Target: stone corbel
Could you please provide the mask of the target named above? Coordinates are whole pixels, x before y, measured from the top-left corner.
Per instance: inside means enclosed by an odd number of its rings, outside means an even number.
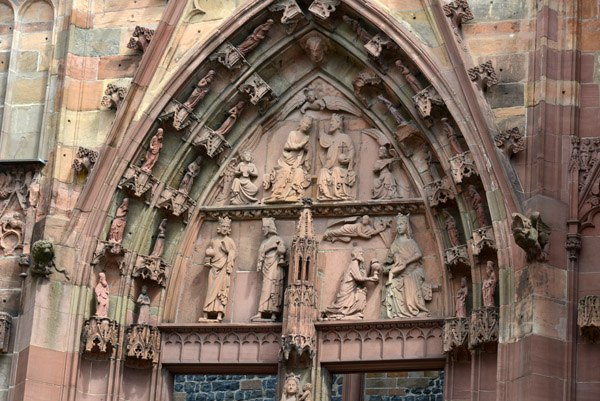
[[[464,178],[467,178],[473,175],[477,175],[477,171],[475,165],[472,155],[470,151],[465,152],[460,154],[449,159],[450,164],[451,168],[451,173],[454,179],[455,183],[460,184],[462,183]]]
[[[588,341],[594,343],[600,343],[600,296],[595,295],[591,295],[580,298],[578,305],[578,316],[577,323],[580,331],[580,335]]]
[[[138,255],[135,264],[132,274],[133,277],[137,277],[155,282],[159,285],[165,287],[167,279],[167,270],[170,270],[170,265],[161,260],[161,258],[152,256]]]
[[[119,109],[127,93],[127,88],[118,86],[113,84],[108,84],[105,92],[105,96],[103,96],[101,102],[101,106],[115,110]]]
[[[251,104],[257,106],[260,113],[263,114],[267,111],[268,107],[277,100],[277,96],[272,89],[258,74],[254,73],[238,88],[239,91],[248,95]]]
[[[341,0],[314,0],[310,6],[309,5],[309,10],[313,15],[322,20],[326,20],[329,18],[330,14],[334,12],[336,8],[340,4]]]
[[[197,203],[186,194],[168,186],[166,186],[160,195],[157,205],[158,207],[163,209],[175,216],[181,216],[186,224],[187,223],[192,210]]]
[[[136,197],[144,199],[145,203],[149,204],[154,192],[158,188],[159,181],[151,174],[134,165],[130,164],[125,172],[118,185],[119,190],[120,188]]]
[[[566,248],[568,252],[569,258],[571,260],[576,260],[578,259],[582,244],[581,238],[581,234],[575,233],[568,233],[566,241]]]
[[[154,30],[140,26],[136,26],[128,44],[127,47],[131,49],[138,50],[145,52],[151,41],[155,32]]]
[[[454,247],[445,249],[444,254],[444,262],[452,277],[454,272],[462,267],[463,270],[470,271],[470,262],[468,252],[467,245],[462,245]]]
[[[444,204],[451,200],[455,198],[455,194],[451,187],[448,176],[444,176],[441,180],[437,180],[427,184],[424,187],[428,202],[431,207],[435,207],[439,205]]]
[[[431,85],[416,94],[413,98],[414,103],[415,107],[421,116],[428,127],[432,127],[431,115],[432,107],[435,105],[439,106],[443,106],[444,102],[433,86]]]
[[[490,344],[495,344],[498,342],[499,328],[499,308],[495,307],[481,307],[473,310],[470,317],[469,328],[469,349],[473,350],[473,349]]]
[[[469,331],[469,318],[463,318],[455,317],[445,319],[443,329],[443,335],[442,339],[443,343],[443,352],[449,352],[459,348],[466,348]]]
[[[511,158],[518,153],[526,149],[525,142],[522,136],[519,131],[518,126],[506,131],[506,132],[497,134],[494,138],[496,146],[502,150],[507,157]]]
[[[97,160],[98,156],[98,152],[85,148],[79,147],[76,157],[71,167],[79,174],[83,169],[89,174],[93,168]]]
[[[295,0],[277,0],[271,4],[268,8],[269,11],[274,12],[283,11],[281,22],[286,28],[286,32],[288,35],[293,33],[298,23],[300,18],[304,15],[302,11],[298,5]]]
[[[114,359],[119,345],[119,324],[115,321],[105,317],[100,317],[92,316],[84,322],[81,336],[82,352],[83,356],[88,359],[101,360]]]
[[[480,255],[486,248],[494,251],[496,250],[495,239],[492,225],[480,228],[474,229],[472,233],[472,237],[471,246],[472,254],[476,256]]]
[[[9,313],[5,312],[0,312],[0,353],[7,353],[9,348],[11,327],[12,323],[12,317]]]
[[[484,91],[488,88],[492,86],[497,85],[499,81],[497,77],[491,60],[474,67],[470,68],[468,71],[469,78],[477,85],[480,90]]]
[[[126,359],[125,364],[130,367],[141,368],[149,368],[158,363],[160,353],[161,335],[160,330],[156,327],[143,324],[137,324],[127,327],[126,332]]]
[[[201,128],[200,132],[195,135],[192,140],[192,145],[197,148],[203,148],[208,156],[212,158],[218,155],[226,149],[232,147],[225,138],[217,132],[208,127],[205,126]]]
[[[224,42],[210,57],[210,61],[216,61],[223,65],[226,69],[230,71],[239,69],[246,61],[242,54],[240,53],[234,45],[228,42]]]

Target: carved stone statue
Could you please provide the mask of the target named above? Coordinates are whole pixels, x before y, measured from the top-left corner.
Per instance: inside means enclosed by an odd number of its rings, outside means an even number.
[[[494,299],[494,295],[496,288],[497,281],[496,276],[494,269],[495,265],[493,261],[488,261],[486,268],[487,278],[483,281],[482,285],[483,303],[485,307],[495,307]]]
[[[236,167],[234,173],[235,177],[232,183],[231,190],[231,204],[236,205],[252,204],[258,202],[256,196],[258,192],[258,187],[251,181],[258,176],[258,171],[254,162],[254,157],[250,151],[247,151],[242,154],[242,160]]]
[[[374,227],[371,227],[370,222],[370,218],[367,214],[361,217],[354,217],[346,218],[335,222],[329,225],[323,236],[323,240],[326,241],[334,242],[338,240],[347,243],[357,237],[365,239],[369,239],[376,235],[381,233],[389,227],[391,223],[390,221],[385,221],[379,218],[375,220]],[[344,222],[345,224],[338,228],[329,228]]]
[[[301,106],[300,110],[302,114],[305,114],[307,109],[316,110],[323,110],[326,106],[325,102],[321,99],[319,99],[316,93],[313,89],[305,88],[303,91],[306,97],[305,103]]]
[[[317,33],[310,33],[309,36],[302,39],[301,44],[302,47],[308,55],[312,62],[316,65],[320,65],[324,62],[326,57],[328,53],[332,52],[333,46],[328,39]]]
[[[283,388],[283,392],[282,394],[281,401],[299,401],[299,397],[298,394],[300,390],[300,384],[299,377],[290,372],[286,377]]]
[[[199,174],[201,165],[203,160],[203,156],[198,156],[193,162],[188,165],[186,172],[179,186],[178,191],[182,193],[187,195],[191,190],[195,177]]]
[[[261,40],[263,40],[268,32],[271,28],[274,22],[272,19],[268,19],[265,23],[260,25],[254,30],[252,34],[247,37],[237,48],[241,55],[244,56],[248,54],[252,50],[257,47]]]
[[[211,240],[206,250],[205,265],[210,268],[208,279],[208,287],[203,309],[203,317],[199,319],[199,322],[215,321],[222,322],[228,301],[231,275],[234,268],[237,250],[234,242],[229,236],[231,232],[231,219],[228,217],[219,218],[217,233],[221,238]]]
[[[145,156],[145,160],[142,166],[141,165],[141,170],[146,172],[151,173],[154,166],[158,160],[160,151],[163,146],[163,129],[159,128],[156,135],[151,139],[148,151],[147,151]]]
[[[258,251],[257,272],[262,276],[262,287],[258,304],[258,313],[250,320],[255,321],[275,321],[282,308],[282,300],[285,272],[284,267],[286,263],[286,247],[282,238],[278,236],[274,218],[263,218],[263,234],[265,238],[262,242]]]
[[[139,312],[137,322],[137,324],[148,324],[150,317],[150,299],[147,293],[149,288],[144,284],[141,288],[141,292],[137,299],[137,303],[139,307]]]
[[[441,178],[437,169],[435,165],[436,164],[434,160],[433,155],[428,145],[424,143],[422,148],[424,153],[425,154],[424,159],[427,164],[428,168],[432,181],[437,181],[441,180]]]
[[[455,218],[451,215],[447,209],[443,209],[443,213],[445,220],[445,226],[451,246],[451,247],[455,247],[460,246],[459,231],[458,233],[457,224]]]
[[[422,263],[422,253],[418,244],[413,238],[408,215],[399,214],[397,218],[396,237],[389,250],[387,259],[384,264],[383,272],[389,274],[388,280],[385,286],[385,293],[383,297],[387,318],[429,316],[429,311],[424,303],[432,299],[432,292],[431,285],[425,281],[425,273]]]
[[[319,136],[319,144],[322,150],[320,157],[322,165],[318,175],[318,193],[317,198],[320,200],[345,200],[354,198],[351,187],[353,187],[356,181],[356,173],[353,169],[354,165],[355,150],[351,137],[343,132],[343,116],[338,114],[333,114],[330,121],[329,129],[327,133],[322,132]]]
[[[539,212],[533,212],[529,219],[520,213],[512,213],[513,220],[511,228],[515,241],[519,247],[526,251],[528,261],[534,261],[543,262],[547,261],[548,257],[549,238],[551,229],[542,220]]]
[[[266,174],[263,178],[263,185],[266,191],[272,187],[272,194],[262,201],[266,203],[281,202],[294,202],[298,201],[303,197],[305,190],[310,184],[310,175],[308,171],[310,168],[310,158],[309,133],[312,123],[312,118],[309,116],[304,116],[301,121],[298,129],[290,133],[284,146],[282,154],[270,174]]]
[[[345,14],[342,18],[345,23],[349,24],[360,39],[363,43],[367,43],[372,39],[372,35],[368,33],[360,23],[356,20],[346,15]]]
[[[232,129],[241,113],[245,105],[245,101],[240,101],[232,108],[228,112],[229,116],[228,117],[214,133],[224,137],[228,132]]]
[[[456,317],[461,318],[467,318],[466,303],[466,299],[468,295],[468,291],[467,280],[465,277],[461,277],[461,287],[457,293],[456,298]]]
[[[183,106],[189,110],[193,109],[207,94],[216,74],[214,70],[210,70],[198,83],[196,87],[183,105]]]
[[[109,301],[109,286],[106,279],[105,273],[101,272],[99,274],[99,281],[94,291],[95,292],[97,304],[95,316],[98,317],[108,317]]]
[[[461,154],[463,151],[458,139],[457,135],[452,127],[448,122],[448,118],[445,117],[441,119],[443,125],[443,129],[446,135],[449,142],[450,147],[454,156]]]
[[[302,395],[298,398],[298,401],[311,401],[312,399],[312,391],[313,387],[311,383],[307,383],[303,386],[302,391],[303,391]]]
[[[123,239],[125,227],[127,222],[128,206],[129,202],[128,198],[124,198],[115,215],[115,217],[112,222],[108,237],[108,241],[114,243],[121,244]]]
[[[377,176],[374,180],[372,191],[372,199],[395,199],[400,198],[398,191],[398,185],[396,180],[391,171],[392,163],[399,160],[399,158],[391,157],[389,148],[385,146],[380,146],[378,154],[378,159],[375,163],[373,170]]]
[[[469,185],[468,189],[468,193],[471,199],[471,204],[476,213],[477,222],[479,227],[484,227],[489,225],[485,212],[483,201],[478,193],[477,188],[473,185]]]
[[[154,246],[153,250],[150,256],[154,257],[159,258],[163,255],[165,246],[165,237],[168,221],[165,217],[161,222],[158,228],[158,232],[156,240]]]
[[[395,63],[397,67],[401,69],[401,72],[405,79],[409,85],[413,90],[416,93],[420,92],[424,89],[420,83],[416,78],[411,72],[408,67],[403,64],[399,59]]]
[[[378,282],[379,278],[377,274],[371,277],[368,277],[363,265],[364,261],[364,253],[362,248],[355,247],[352,252],[352,259],[341,279],[341,283],[335,300],[322,314],[323,320],[350,320],[363,319],[366,302],[367,290],[365,286],[366,282]],[[379,265],[379,261],[372,260],[371,265]]]

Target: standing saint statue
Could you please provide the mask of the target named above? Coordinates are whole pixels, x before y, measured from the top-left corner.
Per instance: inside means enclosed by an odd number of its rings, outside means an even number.
[[[199,322],[215,321],[222,322],[228,301],[231,276],[234,268],[236,257],[236,245],[229,236],[231,232],[231,219],[228,217],[219,218],[217,233],[221,238],[211,240],[205,252],[205,266],[210,268],[208,279],[208,287],[203,309],[203,317],[199,318]]]
[[[431,300],[431,285],[425,281],[425,272],[422,262],[422,253],[418,244],[413,238],[408,215],[404,215],[400,213],[397,217],[396,232],[396,237],[389,250],[387,259],[384,265],[384,272],[389,274],[387,283],[384,287],[384,293],[383,300],[388,318],[429,316],[430,313],[424,302]]]
[[[121,244],[123,239],[127,219],[129,199],[128,198],[124,198],[115,215],[115,217],[112,222],[108,237],[108,242],[114,243]]]
[[[168,221],[165,217],[161,222],[158,228],[158,232],[156,240],[154,246],[153,250],[150,256],[153,257],[159,258],[163,255],[165,246],[165,238]]]
[[[149,288],[144,284],[141,289],[141,292],[137,299],[137,303],[139,307],[139,312],[137,322],[137,324],[148,324],[150,317],[150,299],[147,293]]]
[[[273,19],[268,19],[265,23],[260,25],[254,30],[252,34],[247,37],[242,43],[237,46],[238,51],[244,56],[248,54],[252,50],[257,47],[260,41],[264,39],[274,23]]]
[[[158,160],[160,151],[163,146],[163,129],[159,128],[157,132],[153,137],[150,142],[149,148],[145,156],[145,160],[142,166],[141,165],[141,170],[151,174],[153,168]]]
[[[468,193],[471,199],[471,204],[476,213],[476,217],[478,224],[479,228],[484,227],[489,225],[485,212],[484,205],[475,185],[469,185],[468,189]]]
[[[258,304],[258,313],[250,320],[255,321],[275,321],[282,308],[282,300],[285,272],[284,267],[286,263],[286,247],[281,237],[278,236],[274,218],[263,218],[263,226],[262,230],[265,238],[260,245],[258,252],[257,272],[262,275],[262,287]]]
[[[234,173],[236,177],[232,182],[231,191],[231,204],[236,205],[252,204],[258,202],[256,196],[258,192],[258,187],[251,181],[258,176],[258,171],[254,162],[254,157],[250,151],[247,151],[242,154],[242,160],[236,167]]]
[[[457,135],[452,127],[448,122],[448,118],[445,117],[441,119],[443,125],[443,129],[446,135],[449,142],[450,147],[454,156],[460,155],[463,151],[458,139]]]
[[[378,282],[379,278],[376,272],[372,277],[368,277],[364,267],[364,253],[363,249],[359,247],[355,247],[352,251],[352,259],[341,279],[341,283],[335,300],[322,314],[322,320],[355,320],[364,318],[364,311],[366,304],[367,289],[364,285],[368,282]],[[371,260],[371,271],[378,271],[379,260]]]
[[[227,118],[220,126],[219,128],[215,130],[215,133],[224,137],[228,132],[232,129],[245,106],[245,102],[240,100],[237,104],[228,111],[229,116]]]
[[[199,174],[201,165],[203,160],[203,156],[198,156],[193,162],[188,165],[186,172],[179,186],[178,191],[182,193],[187,195],[191,190],[195,177]]]
[[[494,296],[497,282],[496,275],[494,269],[495,263],[492,261],[487,261],[486,272],[488,277],[483,281],[482,286],[483,302],[485,307],[495,307]]]
[[[108,318],[109,300],[109,286],[107,282],[106,277],[104,272],[99,272],[99,281],[94,291],[95,293],[97,304],[95,316],[99,317]]]
[[[468,290],[467,281],[466,277],[461,277],[461,287],[458,292],[456,296],[456,317],[461,318],[467,318],[466,305],[466,299],[468,295]]]
[[[209,91],[210,86],[212,83],[216,74],[214,70],[210,70],[198,83],[196,87],[185,103],[184,102],[183,106],[188,109],[193,109],[206,95]]]
[[[460,246],[459,232],[458,231],[457,224],[455,218],[451,215],[447,209],[443,209],[442,213],[443,213],[445,220],[445,226],[451,246],[452,247],[456,247]]]
[[[278,160],[277,164],[269,174],[265,174],[263,178],[263,185],[265,190],[272,190],[272,194],[262,201],[266,203],[285,202],[294,202],[298,201],[303,197],[305,190],[310,184],[310,175],[308,171],[310,168],[310,160],[309,133],[312,123],[312,117],[305,115],[300,122],[298,130],[291,131],[283,148],[282,154]]]
[[[355,152],[354,146],[350,136],[343,132],[343,116],[338,114],[333,114],[331,118],[328,132],[319,134],[319,143],[322,149],[321,158],[322,167],[319,172],[318,177],[318,193],[317,198],[320,200],[346,200],[354,198],[351,187],[354,186],[356,179],[356,173],[353,169]]]
[[[378,176],[375,178],[372,190],[372,199],[395,199],[400,198],[398,191],[398,185],[396,180],[391,171],[391,164],[398,159],[390,157],[389,149],[385,146],[380,146],[378,154],[378,158],[374,165],[373,170]]]

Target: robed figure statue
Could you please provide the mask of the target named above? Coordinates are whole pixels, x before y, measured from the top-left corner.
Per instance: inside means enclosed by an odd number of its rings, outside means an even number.
[[[384,273],[388,273],[388,279],[384,289],[383,302],[385,306],[385,312],[388,318],[429,316],[430,312],[424,303],[431,300],[432,292],[431,285],[425,281],[425,272],[422,262],[422,253],[418,244],[413,238],[408,215],[404,215],[400,213],[397,218],[396,231],[396,237],[389,250],[387,259],[384,265]]]

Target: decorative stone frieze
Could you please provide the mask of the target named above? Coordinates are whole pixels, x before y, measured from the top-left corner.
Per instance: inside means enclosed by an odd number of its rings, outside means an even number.
[[[167,277],[167,271],[170,270],[170,266],[158,257],[142,255],[137,255],[136,261],[133,269],[132,276],[152,281],[164,287],[166,285]]]
[[[578,305],[578,313],[577,324],[579,328],[581,336],[593,343],[600,343],[600,296],[594,295],[591,295],[580,298]]]
[[[84,170],[89,174],[93,168],[97,160],[98,156],[98,152],[85,148],[79,146],[78,152],[76,154],[76,158],[72,164],[72,168],[78,173]]]
[[[479,228],[473,230],[472,235],[471,248],[472,254],[477,256],[481,254],[485,248],[494,251],[496,250],[495,238],[492,226],[487,226]]]
[[[471,152],[467,151],[460,154],[449,159],[451,170],[452,177],[454,178],[455,183],[459,184],[463,182],[464,179],[478,174],[475,165]]]
[[[152,174],[134,165],[129,165],[118,185],[119,188],[136,197],[142,198],[148,205],[155,191],[160,183]]]
[[[330,14],[334,12],[336,8],[340,4],[341,0],[314,0],[309,7],[309,10],[313,15],[322,20],[326,20],[329,18]]]
[[[445,175],[442,179],[434,181],[425,185],[424,187],[428,202],[431,207],[435,207],[439,205],[444,204],[456,197],[449,182],[449,178]]]
[[[495,85],[499,82],[492,64],[491,60],[474,67],[470,68],[468,71],[469,78],[477,85],[480,90],[484,91],[488,88]]]
[[[258,74],[254,73],[239,87],[239,91],[248,95],[251,104],[257,106],[260,113],[263,114],[268,110],[269,106],[277,100],[277,96],[271,88]]]
[[[464,347],[467,345],[467,341],[469,334],[469,318],[454,317],[454,318],[445,319],[443,329],[443,352],[450,352],[455,349]]]
[[[115,321],[105,317],[100,317],[92,316],[84,322],[81,337],[81,350],[84,357],[91,359],[103,360],[115,357],[119,344],[119,324]]]
[[[7,353],[9,348],[11,328],[12,322],[12,317],[9,313],[5,312],[0,312],[0,353]]]
[[[527,260],[530,262],[535,260],[541,263],[548,261],[549,237],[551,233],[551,228],[545,224],[542,220],[539,212],[533,212],[529,218],[519,213],[512,213],[513,220],[511,227],[514,239],[518,246],[527,252]]]
[[[160,195],[157,206],[166,210],[175,216],[181,216],[186,224],[189,218],[191,210],[196,206],[196,202],[183,192],[167,186],[165,187]]]
[[[415,107],[429,128],[432,124],[431,119],[431,113],[433,105],[443,106],[444,102],[433,86],[429,86],[424,89],[413,96],[413,100]]]
[[[469,328],[469,349],[474,349],[480,346],[496,343],[498,342],[499,326],[499,309],[496,307],[481,307],[473,310],[470,317]]]
[[[112,109],[117,110],[119,109],[122,103],[125,98],[127,92],[127,88],[118,86],[113,84],[108,84],[105,92],[105,96],[103,96],[101,102],[101,106]]]
[[[127,47],[131,49],[138,50],[145,52],[151,41],[155,32],[154,30],[140,26],[136,26],[128,44]]]
[[[54,258],[55,254],[54,250],[53,243],[47,240],[38,240],[33,244],[31,254],[32,260],[30,273],[35,276],[41,276],[47,278],[52,272],[52,268],[58,272],[63,274],[68,281],[70,277],[66,269],[61,269],[56,266],[54,262]]]
[[[160,330],[156,327],[143,324],[137,324],[127,327],[126,332],[126,358],[125,362],[127,366],[138,368],[149,368],[158,363],[160,354],[161,338]]]
[[[522,151],[525,150],[525,141],[519,131],[519,127],[515,127],[502,133],[497,134],[494,138],[496,146],[502,150],[506,156],[510,158]]]

